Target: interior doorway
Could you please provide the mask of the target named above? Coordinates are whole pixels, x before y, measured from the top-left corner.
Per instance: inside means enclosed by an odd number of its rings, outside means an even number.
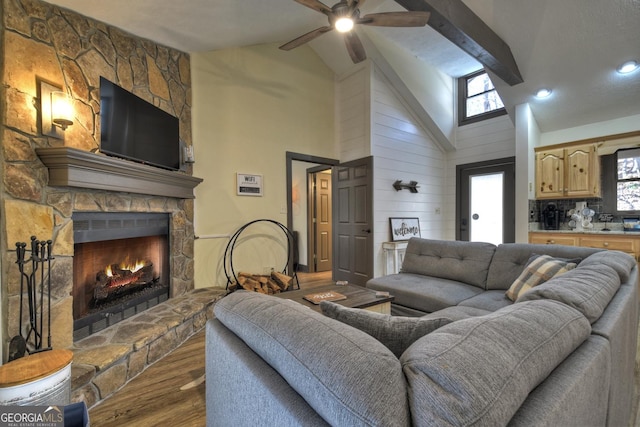
[[[308,251],[307,257],[308,261],[308,273],[330,271],[332,268],[332,261],[333,257],[332,244],[332,235],[333,231],[332,222],[332,170],[325,165],[310,167],[307,171],[307,181],[308,193],[307,202],[308,210],[307,219],[308,225],[307,229]]]
[[[318,267],[330,271],[333,263],[331,203],[333,195],[324,191],[316,192],[311,186],[313,179],[323,180],[327,176],[320,173],[329,171],[329,187],[331,179],[330,171],[333,166],[340,164],[338,160],[308,155],[300,153],[286,152],[287,217],[287,228],[293,232],[297,240],[297,252],[291,265],[295,264],[298,272],[316,272]],[[319,183],[320,188],[328,183]],[[314,226],[313,217],[319,227]],[[322,212],[329,207],[329,212]],[[321,200],[314,200],[317,196]]]
[[[515,242],[515,158],[506,158],[489,161],[457,166],[456,192],[457,196],[456,211],[456,239],[464,241],[479,241],[497,244]]]

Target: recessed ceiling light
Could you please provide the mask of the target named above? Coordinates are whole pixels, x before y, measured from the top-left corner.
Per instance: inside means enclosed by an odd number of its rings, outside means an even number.
[[[638,69],[640,66],[637,61],[633,60],[624,63],[620,65],[617,69],[618,73],[625,74],[631,73],[632,72]]]
[[[542,88],[537,91],[535,96],[540,99],[549,97],[551,95],[552,91],[551,89],[543,88]]]

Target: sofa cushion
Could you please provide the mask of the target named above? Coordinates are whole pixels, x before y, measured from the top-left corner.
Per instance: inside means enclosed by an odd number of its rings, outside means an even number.
[[[396,357],[400,357],[407,347],[423,336],[442,326],[451,322],[448,318],[429,318],[392,316],[360,309],[350,308],[331,302],[321,302],[320,306],[323,314],[331,318],[347,324],[367,333],[386,346]]]
[[[532,244],[522,243],[506,243],[498,246],[492,260],[487,277],[487,289],[498,289],[507,290],[520,274],[530,258],[534,254],[543,254],[558,258],[568,258],[566,259],[578,258],[585,259],[590,255],[597,252],[602,251],[602,249],[557,245]]]
[[[531,301],[541,299],[549,299],[558,301],[579,310],[592,324],[600,317],[620,286],[620,279],[618,273],[612,268],[606,265],[600,264],[581,265],[579,267],[552,279],[521,295],[515,302]]]
[[[506,296],[514,302],[518,297],[533,288],[547,281],[553,277],[567,272],[575,268],[577,263],[569,260],[554,258],[548,255],[533,255],[521,273],[506,292]]]
[[[458,320],[490,314],[492,311],[482,309],[474,307],[458,305],[458,306],[447,307],[447,308],[422,316],[423,318],[428,319],[446,318],[453,322]]]
[[[459,303],[458,307],[473,307],[479,309],[485,310],[489,312],[493,312],[510,305],[514,302],[508,298],[503,290],[487,290],[478,295],[465,300]]]
[[[418,274],[458,281],[484,289],[486,285],[487,274],[496,246],[490,243],[435,240],[416,238],[411,238],[408,243],[402,265],[401,272]]]
[[[619,251],[603,251],[594,254],[586,258],[581,264],[585,266],[590,265],[596,265],[603,264],[611,267],[619,274],[621,283],[626,283],[629,279],[631,270],[636,266],[636,262],[632,255]]]
[[[570,307],[555,301],[532,301],[524,304],[515,304],[484,316],[469,318],[448,324],[423,337],[410,346],[400,358],[409,386],[409,399],[413,423],[417,425],[474,425],[481,426],[506,425],[533,389],[545,379],[554,369],[562,361],[589,336],[591,329],[589,323],[581,313]]]
[[[406,393],[406,384],[399,361],[385,346],[364,332],[327,317],[293,301],[245,291],[237,291],[216,302],[214,312],[218,320],[234,333],[282,376],[297,393],[301,395],[318,414],[331,425],[382,425],[409,426],[410,418]]]
[[[395,297],[392,305],[405,306],[426,313],[437,311],[447,307],[456,305],[465,300],[483,292],[481,288],[453,280],[427,276],[420,274],[400,273],[371,279],[367,282],[366,287],[374,290],[387,291]]]

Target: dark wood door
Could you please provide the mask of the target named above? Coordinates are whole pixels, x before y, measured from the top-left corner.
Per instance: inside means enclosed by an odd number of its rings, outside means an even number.
[[[331,171],[322,171],[314,174],[314,210],[313,214],[314,230],[314,240],[315,272],[331,271],[332,267],[332,180]]]
[[[373,276],[373,206],[372,201],[373,175],[373,157],[368,157],[337,165],[333,170],[334,213],[334,238],[333,243],[334,253],[333,274],[334,280],[347,280],[350,284],[363,285]]]
[[[457,175],[456,192],[457,196],[456,209],[456,218],[457,222],[456,239],[464,241],[483,241],[496,244],[505,243],[511,243],[515,241],[515,158],[507,158],[457,166]],[[481,185],[473,185],[479,181]]]

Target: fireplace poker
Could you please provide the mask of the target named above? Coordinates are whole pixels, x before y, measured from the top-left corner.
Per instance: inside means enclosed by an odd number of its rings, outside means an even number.
[[[48,301],[48,335],[47,339],[48,349],[52,349],[51,342],[51,260],[55,258],[52,257],[52,240],[47,240],[46,244],[47,250],[47,258],[46,256],[47,264],[47,279]]]

